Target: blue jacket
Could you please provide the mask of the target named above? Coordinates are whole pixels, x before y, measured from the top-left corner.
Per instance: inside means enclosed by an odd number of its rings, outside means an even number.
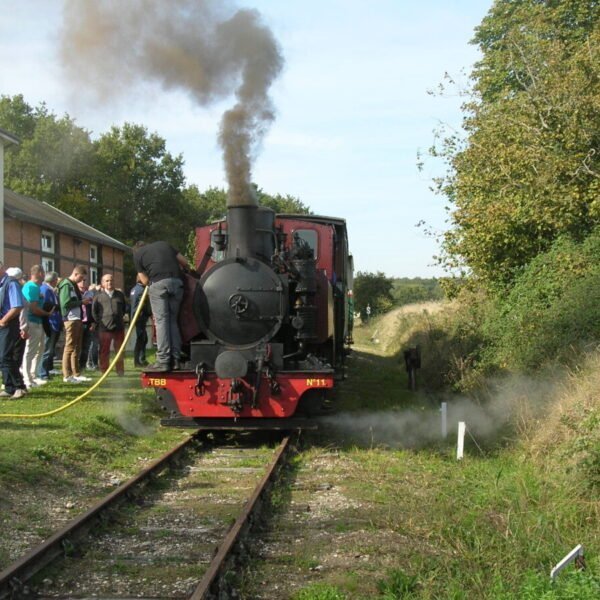
[[[11,308],[23,307],[24,303],[20,283],[6,274],[0,279],[0,318],[4,317]]]
[[[48,321],[52,330],[56,332],[61,331],[63,324],[63,320],[58,307],[58,297],[56,293],[48,283],[44,282],[40,287],[41,305],[46,310],[50,310],[51,305],[56,306],[56,308],[48,318]]]

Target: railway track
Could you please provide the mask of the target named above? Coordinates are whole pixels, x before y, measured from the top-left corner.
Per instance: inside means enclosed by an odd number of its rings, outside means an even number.
[[[193,599],[225,597],[226,590],[235,588],[235,570],[245,553],[245,542],[268,500],[272,488],[293,446],[291,437],[286,435],[274,451],[272,446],[259,446],[252,437],[243,445],[212,445],[205,439],[192,437],[156,461],[43,543],[0,573],[0,599],[112,598]]]

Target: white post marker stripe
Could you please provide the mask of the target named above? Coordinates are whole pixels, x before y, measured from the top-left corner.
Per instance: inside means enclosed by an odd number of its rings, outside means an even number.
[[[552,580],[555,580],[556,575],[568,565],[579,557],[583,557],[583,547],[580,543],[556,565],[551,571],[550,575]]]
[[[458,422],[458,429],[457,452],[457,460],[461,460],[463,458],[464,448],[464,440],[466,428],[466,422]]]

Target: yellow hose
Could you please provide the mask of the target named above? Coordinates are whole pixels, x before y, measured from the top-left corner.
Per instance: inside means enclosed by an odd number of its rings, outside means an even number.
[[[136,322],[143,306],[148,292],[148,287],[146,287],[143,293],[138,306],[125,336],[122,344],[108,368],[106,372],[102,374],[98,381],[96,382],[82,394],[73,400],[62,406],[56,409],[42,413],[32,414],[0,414],[0,418],[10,418],[19,419],[48,417],[56,414],[72,406],[87,396],[102,384],[106,378],[113,369],[119,359],[125,350],[128,341],[133,331]]]

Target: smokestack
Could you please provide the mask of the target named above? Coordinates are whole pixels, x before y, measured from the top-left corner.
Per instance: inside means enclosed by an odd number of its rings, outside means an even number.
[[[234,94],[236,99],[235,105],[223,115],[220,127],[219,141],[222,148],[229,189],[227,206],[258,206],[251,184],[251,167],[253,158],[275,115],[268,93],[270,86],[282,69],[283,61],[277,42],[257,11],[244,9],[233,13],[228,8],[229,4],[216,0],[130,0],[123,2],[115,0],[97,0],[93,2],[66,0],[61,41],[61,57],[67,75],[73,81],[75,93],[80,96],[89,92],[94,100],[104,102],[110,98],[130,94],[132,86],[148,82],[157,82],[165,89],[185,90],[200,106],[206,106]]]

